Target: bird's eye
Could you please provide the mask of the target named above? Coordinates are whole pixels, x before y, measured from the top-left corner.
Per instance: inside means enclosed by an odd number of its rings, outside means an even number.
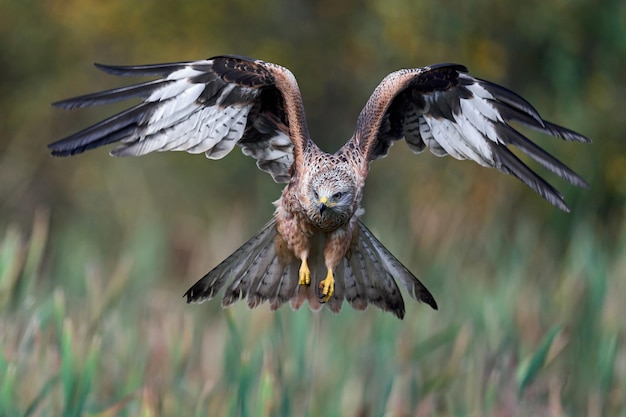
[[[313,191],[314,197],[317,201],[319,198],[319,196],[317,192],[315,191]]]
[[[334,194],[333,197],[334,200],[337,200],[341,198],[343,194],[342,192],[338,192]]]

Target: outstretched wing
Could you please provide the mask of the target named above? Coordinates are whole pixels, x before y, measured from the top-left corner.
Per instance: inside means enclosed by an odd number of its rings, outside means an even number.
[[[515,176],[558,208],[569,211],[561,194],[551,185],[532,170],[510,150],[508,146],[514,146],[537,162],[574,185],[582,187],[589,186],[582,178],[510,125],[510,120],[533,129],[569,141],[590,142],[587,138],[577,133],[544,120],[527,101],[512,91],[491,82],[472,77],[464,66],[453,64],[440,64],[435,66],[402,70],[389,74],[377,87],[359,116],[354,136],[347,145],[357,146],[369,161],[386,156],[393,141],[404,138],[412,151],[418,153],[428,147],[431,152],[439,156],[449,155],[457,159],[470,159],[484,166],[496,168],[502,172]]]
[[[161,78],[139,84],[81,96],[53,103],[57,107],[72,109],[110,103],[133,98],[141,98],[142,102],[97,124],[49,145],[54,156],[72,155],[115,142],[122,142],[110,154],[117,156],[139,156],[155,151],[186,151],[190,153],[205,153],[208,158],[219,159],[231,151],[236,144],[242,147],[243,153],[256,159],[259,168],[271,174],[276,182],[289,182],[289,170],[295,159],[299,158],[309,139],[300,92],[295,78],[290,71],[278,65],[236,56],[220,56],[200,61],[138,66],[110,66],[95,64],[98,68],[113,75],[132,76],[156,76]]]

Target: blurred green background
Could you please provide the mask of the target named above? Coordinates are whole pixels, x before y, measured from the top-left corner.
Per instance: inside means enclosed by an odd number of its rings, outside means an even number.
[[[626,152],[623,144],[626,53],[626,2],[615,0],[501,2],[493,0],[392,1],[280,1],[258,0],[173,1],[0,0],[0,416],[157,416],[161,415],[310,416],[626,415],[626,360],[624,306],[626,295]],[[201,305],[186,305],[181,295],[190,285],[240,245],[269,219],[281,188],[237,150],[220,162],[176,152],[115,160],[102,149],[69,159],[51,158],[45,145],[120,110],[123,105],[71,112],[50,108],[49,102],[134,81],[114,78],[96,70],[91,63],[138,64],[200,59],[223,53],[246,55],[290,67],[300,82],[312,136],[324,150],[337,150],[351,134],[359,111],[378,82],[390,71],[440,62],[465,63],[473,75],[500,83],[523,95],[549,120],[581,132],[594,140],[592,145],[567,143],[530,133],[531,137],[582,175],[592,185],[589,190],[576,189],[539,168],[564,194],[573,213],[560,212],[513,178],[464,162],[411,153],[399,142],[386,159],[373,163],[365,194],[365,223],[432,291],[441,307],[437,313],[409,298],[404,322],[374,309],[356,313],[346,306],[339,315],[284,308],[272,314],[265,305],[251,312],[243,303],[222,311],[218,299]]]

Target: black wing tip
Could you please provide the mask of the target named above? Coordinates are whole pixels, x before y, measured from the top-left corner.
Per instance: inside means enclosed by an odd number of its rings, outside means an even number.
[[[542,195],[543,198],[547,200],[550,204],[562,211],[566,213],[570,213],[571,211],[570,207],[567,204],[562,196],[559,196],[559,198],[550,198],[547,196]]]
[[[539,177],[546,185],[541,185],[536,189],[531,185],[522,180],[524,182],[542,197],[555,207],[561,210],[566,213],[570,213],[572,211],[567,204],[563,195],[559,191],[546,181]]]
[[[98,69],[108,74],[118,76],[165,76],[177,70],[194,63],[196,61],[182,61],[180,62],[173,62],[156,64],[138,65],[115,65],[103,64],[95,62],[94,66]]]
[[[57,150],[52,150],[51,155],[51,156],[56,157],[67,157],[82,153],[82,152],[65,151]]]
[[[141,70],[146,69],[146,67],[151,67],[151,65],[127,66],[129,65],[117,65],[103,64],[95,62],[92,64],[101,71],[111,75],[123,76],[124,75],[131,75],[130,73]]]
[[[461,64],[450,62],[448,62],[444,63],[440,63],[426,66],[430,70],[449,69],[457,71],[463,73],[468,73],[469,71],[467,67]]]
[[[128,75],[129,72],[138,67],[134,66],[124,66],[104,64],[94,62],[93,65],[99,70],[108,74],[113,75]]]
[[[136,66],[128,65],[115,65],[105,64],[94,62],[93,65],[98,69],[106,73],[114,75],[121,75],[125,74],[129,71],[144,69],[147,67],[151,67],[154,65],[140,65]]]
[[[65,109],[70,109],[66,106],[65,101],[67,100],[61,100],[54,102],[53,102],[49,104],[53,107]]]
[[[501,146],[494,150],[494,156],[496,159],[494,167],[500,171],[515,177],[530,188],[555,207],[567,213],[571,211],[566,203],[563,195],[551,184],[530,168],[505,146]],[[583,188],[588,187],[588,184],[576,174],[573,176],[567,176],[557,173],[558,175],[574,185]]]
[[[543,122],[548,134],[558,137],[566,141],[584,143],[589,144],[593,143],[591,139],[575,131],[553,123],[544,119]]]
[[[579,182],[575,183],[577,184],[572,184],[574,185],[584,189],[590,189],[591,187],[589,183],[585,180],[583,178],[579,177]]]
[[[561,127],[562,138],[567,141],[577,142],[587,144],[591,144],[592,140],[586,136],[572,130],[567,129]]]
[[[93,64],[96,68],[105,72],[110,69],[112,68],[116,68],[119,66],[115,66],[107,64],[97,63],[99,62],[94,62]]]
[[[51,156],[56,157],[70,157],[76,155],[81,154],[85,152],[90,148],[86,147],[66,148],[54,148],[49,145],[48,144],[48,148],[51,149]]]
[[[566,213],[570,213],[571,211],[570,207],[567,204],[563,195],[559,191],[554,188],[548,183],[549,187],[541,186],[537,189],[532,185],[526,182],[518,177],[523,182],[536,192],[553,206]],[[517,175],[513,174],[512,175],[517,177]]]
[[[520,95],[508,88],[484,79],[474,78],[476,82],[493,95],[496,100],[509,107],[514,112],[505,118],[508,120],[514,120],[532,129],[537,130],[545,134],[571,142],[592,143],[591,139],[577,132],[543,119],[539,112],[530,102]],[[524,119],[530,117],[534,123],[529,120]]]
[[[202,61],[182,61],[178,62],[172,62],[156,64],[136,65],[113,65],[94,62],[93,65],[98,69],[108,74],[120,76],[163,76],[183,67],[197,63]],[[248,62],[257,63],[263,61],[242,55],[230,54],[223,54],[207,58],[207,60],[224,59],[235,59]]]
[[[79,100],[83,97],[73,97],[75,98],[71,98],[57,101],[53,102],[50,104],[52,107],[59,108],[65,110],[72,110],[77,108],[84,107],[82,100]]]
[[[57,157],[64,157],[71,156],[75,154],[83,153],[85,151],[80,147],[70,146],[66,145],[62,139],[61,141],[55,142],[47,145],[47,149],[51,150],[51,155]]]
[[[562,194],[553,188],[551,189],[543,188],[543,186],[541,190],[534,189],[531,185],[527,184],[542,197],[555,207],[566,213],[570,213],[571,211],[570,207],[567,204]]]

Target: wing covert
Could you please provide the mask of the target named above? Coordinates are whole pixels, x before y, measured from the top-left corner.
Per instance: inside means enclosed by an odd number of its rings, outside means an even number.
[[[437,156],[449,155],[457,159],[470,159],[483,166],[495,168],[502,172],[515,176],[558,208],[569,211],[561,194],[517,157],[508,147],[514,146],[534,160],[567,181],[576,186],[587,187],[587,183],[575,172],[533,142],[508,123],[512,121],[543,133],[569,141],[590,142],[587,138],[573,131],[544,120],[530,103],[515,93],[499,85],[469,75],[465,67],[455,64],[441,64],[422,68],[400,70],[390,74],[378,85],[359,116],[354,136],[349,143],[359,148],[368,162],[386,156],[393,142],[404,138],[412,151],[418,153],[427,148]]]
[[[278,65],[236,56],[219,56],[199,61],[137,66],[111,66],[96,64],[99,69],[117,76],[155,76],[160,78],[138,84],[85,95],[53,103],[57,108],[72,109],[100,105],[131,99],[141,99],[140,103],[103,121],[49,145],[54,156],[68,156],[113,143],[120,142],[110,153],[116,156],[138,156],[157,151],[185,151],[191,153],[204,153],[208,158],[217,159],[224,157],[238,144],[244,153],[256,159],[259,168],[271,174],[276,182],[289,182],[289,171],[295,159],[301,155],[309,140],[299,88],[291,72]]]

